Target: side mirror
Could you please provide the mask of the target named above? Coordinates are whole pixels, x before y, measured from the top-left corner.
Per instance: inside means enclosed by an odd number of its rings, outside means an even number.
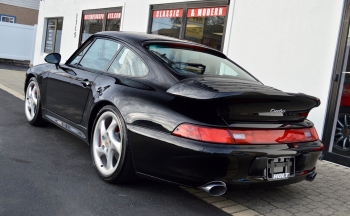
[[[47,63],[56,64],[54,65],[58,66],[61,60],[61,55],[58,53],[50,53],[52,54],[48,54],[45,58],[45,60]]]

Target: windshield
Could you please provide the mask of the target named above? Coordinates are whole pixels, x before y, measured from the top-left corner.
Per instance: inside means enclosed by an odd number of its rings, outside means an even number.
[[[245,80],[253,81],[257,81],[253,77],[236,65],[230,61],[225,58],[222,58],[209,53],[202,52],[183,48],[184,47],[169,46],[161,44],[154,44],[147,47],[153,54],[159,58],[168,65],[174,69],[177,73],[182,74],[195,74],[200,75],[223,76],[227,76]]]

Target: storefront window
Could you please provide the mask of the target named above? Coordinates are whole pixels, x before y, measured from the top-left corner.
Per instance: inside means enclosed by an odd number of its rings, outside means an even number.
[[[84,42],[92,35],[103,30],[103,27],[104,13],[100,13],[102,14],[85,14],[83,17],[83,30],[82,39],[82,43]]]
[[[54,52],[58,53],[60,52],[61,40],[63,25],[63,18],[51,18],[47,20],[46,38],[44,52],[47,53],[54,53]]]
[[[227,1],[211,1],[213,2],[181,3],[174,5],[169,5],[169,9],[166,5],[157,5],[151,12],[152,15],[149,29],[149,33],[163,35],[188,40],[208,46],[218,50],[222,50],[223,39],[227,13]]]
[[[121,18],[121,8],[110,8],[106,9],[101,9],[95,10],[83,11],[83,15],[82,20],[83,18],[82,29],[82,34],[80,44],[84,43],[90,36],[98,32],[105,31],[118,31],[120,30]]]
[[[107,16],[106,31],[119,31],[120,29],[121,17],[121,13],[108,13]]]
[[[153,13],[152,27],[151,32],[152,34],[156,34],[168,36],[178,38],[180,38],[180,32],[182,23],[183,9],[172,9],[170,10],[154,10]]]
[[[350,34],[349,34],[347,43],[346,47],[345,58],[342,75],[340,79],[341,84],[339,90],[337,106],[335,120],[334,118],[333,138],[331,142],[330,152],[332,152],[346,157],[350,157],[350,57],[349,53],[350,49]]]
[[[200,8],[188,9],[187,14],[186,30],[185,35],[185,39],[195,42],[200,43],[218,50],[221,50],[222,39],[224,31],[225,18],[226,14],[226,7],[214,7],[210,8]]]

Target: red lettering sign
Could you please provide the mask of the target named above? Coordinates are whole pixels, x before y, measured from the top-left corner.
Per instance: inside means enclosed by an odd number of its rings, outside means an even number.
[[[84,20],[100,20],[104,19],[104,14],[85,14],[84,16]]]
[[[226,7],[214,7],[212,8],[198,8],[188,9],[187,16],[188,17],[199,17],[216,16],[226,16]]]
[[[120,19],[121,17],[121,13],[108,13],[107,15],[107,19]]]
[[[183,13],[183,9],[172,9],[168,10],[154,10],[153,13],[153,18],[167,18],[182,17]]]

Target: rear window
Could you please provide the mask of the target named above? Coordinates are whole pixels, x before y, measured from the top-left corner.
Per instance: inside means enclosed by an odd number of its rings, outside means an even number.
[[[176,71],[177,73],[187,75],[185,74],[192,75],[196,74],[199,75],[224,76],[234,77],[234,78],[252,81],[258,81],[250,75],[239,67],[230,61],[225,58],[219,57],[212,54],[191,49],[186,49],[186,47],[177,47],[173,45],[153,44],[147,46],[148,50]]]

